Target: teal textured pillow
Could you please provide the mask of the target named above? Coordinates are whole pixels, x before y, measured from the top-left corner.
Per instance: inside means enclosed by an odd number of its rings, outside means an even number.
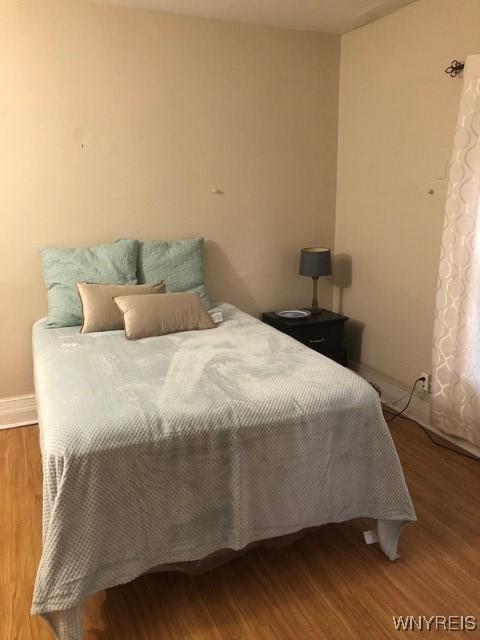
[[[204,281],[203,254],[204,238],[195,238],[186,240],[170,241],[148,241],[139,243],[138,260],[138,278],[140,284],[151,284],[166,280],[167,292],[195,292],[199,294],[207,309],[211,307]],[[161,273],[160,281],[158,278]]]
[[[101,284],[136,284],[138,244],[137,240],[120,240],[112,244],[95,246],[88,248],[46,248],[41,250],[44,279],[47,288],[48,308],[48,319],[47,326],[52,327],[74,326],[82,324],[82,311],[81,302],[76,287],[77,282],[81,282]]]

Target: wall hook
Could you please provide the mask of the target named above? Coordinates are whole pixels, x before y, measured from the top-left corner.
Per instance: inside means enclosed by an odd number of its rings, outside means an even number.
[[[445,69],[445,73],[446,73],[451,76],[450,77],[454,78],[463,71],[465,66],[465,62],[459,61],[455,59],[451,62],[451,65]]]

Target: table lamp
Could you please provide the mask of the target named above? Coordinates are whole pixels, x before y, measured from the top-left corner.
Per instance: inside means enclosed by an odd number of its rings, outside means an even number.
[[[318,277],[332,274],[331,263],[331,252],[329,248],[315,247],[308,247],[301,250],[299,270],[300,275],[312,277],[313,288],[312,303],[311,310],[312,314],[319,314],[321,311],[318,306]]]

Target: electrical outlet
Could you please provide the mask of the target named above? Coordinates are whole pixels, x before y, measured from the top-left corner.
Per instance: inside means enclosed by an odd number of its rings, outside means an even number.
[[[431,374],[427,372],[421,372],[421,373],[419,377],[423,377],[424,379],[420,384],[420,389],[424,392],[430,393],[431,385]]]

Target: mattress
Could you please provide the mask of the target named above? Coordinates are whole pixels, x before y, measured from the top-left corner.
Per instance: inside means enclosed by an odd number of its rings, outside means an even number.
[[[221,304],[224,320],[217,328],[128,342],[121,331],[82,335],[76,327],[51,329],[41,320],[33,328],[34,366],[44,478],[43,497],[43,550],[35,584],[32,612],[43,615],[61,640],[81,639],[81,603],[90,594],[131,580],[155,566],[197,560],[222,549],[239,550],[258,540],[289,534],[310,527],[362,517],[376,518],[383,551],[394,560],[400,527],[416,518],[402,471],[376,392],[361,377],[229,304]]]

